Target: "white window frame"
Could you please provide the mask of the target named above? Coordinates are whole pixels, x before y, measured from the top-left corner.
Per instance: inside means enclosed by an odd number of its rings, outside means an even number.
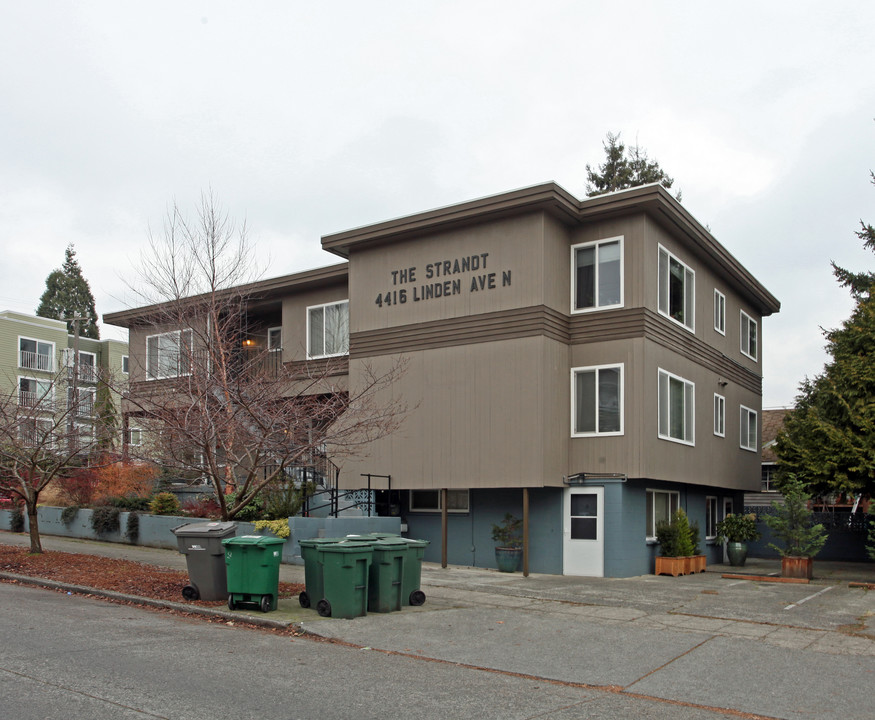
[[[36,435],[37,429],[41,426],[43,427],[42,434],[48,433],[48,441],[43,447],[47,449],[53,448],[55,444],[54,429],[54,423],[51,419],[36,417],[24,417],[19,420],[19,440],[23,443],[28,443],[28,438],[23,435],[23,423],[34,423],[34,444],[25,444],[25,447],[40,447],[36,440]]]
[[[752,452],[758,452],[758,412],[741,404],[740,409],[740,436],[739,438],[740,448]],[[751,439],[750,424],[753,419],[753,436]]]
[[[705,501],[705,513],[706,517],[705,524],[705,540],[715,540],[717,535],[716,525],[718,521],[719,507],[718,498],[715,496],[706,496]]]
[[[50,410],[53,404],[55,389],[54,385],[51,380],[43,378],[37,378],[29,376],[18,376],[17,380],[18,392],[18,404],[19,406],[45,410]],[[21,399],[21,380],[26,380],[37,384],[37,389],[34,404],[22,404]],[[46,386],[46,392],[42,395],[39,388],[40,384]]]
[[[181,371],[184,359],[184,344],[185,340],[184,336],[187,336],[187,350],[190,357],[193,350],[193,331],[190,329],[183,329],[154,334],[147,336],[145,340],[146,358],[146,380],[159,380],[186,376],[191,374],[190,370],[186,372]],[[165,375],[153,374],[150,361],[149,341],[151,340],[168,336],[175,336],[176,354],[176,367],[178,371],[174,373]],[[158,371],[161,367],[161,362],[160,353],[162,349],[159,344],[158,349]]]
[[[410,512],[441,512],[441,503],[442,493],[440,489],[426,489],[409,490],[409,504]],[[467,489],[451,489],[448,489],[448,504],[452,507],[448,507],[447,512],[450,514],[455,513],[462,514],[470,512],[470,491]],[[433,504],[423,503],[417,504],[417,498],[416,493],[437,493],[437,502]],[[455,496],[455,500],[450,500],[450,496]],[[422,497],[420,494],[419,498],[421,501]],[[463,499],[463,503],[458,502]]]
[[[79,374],[78,379],[84,382],[97,382],[97,354],[89,351],[79,350],[79,357],[78,370]],[[68,376],[72,378],[75,352],[73,348],[66,348],[64,351],[64,363],[68,370]],[[91,365],[83,363],[83,357],[87,356],[91,358]]]
[[[142,429],[137,427],[128,427],[125,439],[126,444],[131,447],[138,447],[142,445]],[[133,441],[136,436],[136,442]]]
[[[624,363],[610,364],[572,368],[571,373],[571,437],[618,436],[624,435]],[[619,370],[619,430],[601,431],[598,426],[599,422],[599,395],[600,391],[599,376],[602,370]],[[577,419],[577,376],[593,372],[596,378],[595,387],[596,395],[594,408],[596,431],[581,432],[577,431],[578,424]]]
[[[695,271],[688,265],[660,244],[658,248],[658,309],[659,313],[674,323],[690,331],[695,333]],[[672,260],[683,268],[684,277],[683,282],[683,320],[679,320],[672,316],[670,309],[670,296],[671,264]]]
[[[695,446],[695,383],[660,368],[658,368],[658,438],[691,446]],[[670,397],[672,380],[683,382],[684,402],[684,431],[682,439],[671,435],[672,419]],[[668,403],[665,410],[665,420],[663,416],[663,409],[664,403]]]
[[[713,415],[714,419],[714,428],[713,432],[715,436],[721,437],[725,437],[725,397],[716,393],[714,395],[714,411]]]
[[[278,327],[272,327],[267,329],[267,347],[269,351],[282,351],[282,327],[280,326]],[[279,346],[272,345],[272,334],[278,332],[279,336]]]
[[[121,359],[121,372],[126,375],[129,374],[129,355],[123,355]]]
[[[96,407],[97,399],[96,388],[77,386],[76,389],[79,395],[78,407],[74,409],[72,394],[74,387],[67,385],[67,406],[68,410],[74,410],[74,416],[89,418],[96,416]],[[83,412],[88,403],[85,397],[90,395],[90,412]]]
[[[307,355],[308,359],[313,359],[343,356],[349,354],[349,299],[338,301],[311,306],[306,307],[307,343]],[[325,327],[326,309],[335,306],[346,306],[347,318],[347,334],[345,340],[345,345],[340,352],[329,353],[325,352]],[[323,331],[323,339],[321,352],[313,353],[311,334],[311,312],[322,309],[323,311],[322,321]]]
[[[651,496],[649,517],[647,510],[647,501],[645,504],[645,520],[646,524],[645,533],[647,541],[656,541],[656,528],[657,522],[663,518],[657,518],[656,508],[657,510],[656,495],[668,495],[668,517],[664,519],[670,520],[675,511],[680,507],[680,493],[677,491],[647,488],[646,491],[646,499]]]
[[[758,338],[758,325],[757,321],[743,310],[740,310],[740,350],[743,355],[755,361],[757,360],[758,348],[759,343]],[[751,350],[751,341],[752,340],[753,347]],[[751,337],[751,330],[754,335]]]
[[[722,292],[715,288],[714,293],[714,330],[725,337],[726,313],[726,297]]]
[[[577,314],[624,307],[624,235],[576,244],[571,247],[571,314]],[[599,276],[600,270],[599,258],[601,246],[616,243],[619,247],[619,302],[601,305],[599,301],[600,280]],[[587,307],[577,307],[577,254],[579,250],[591,247],[595,248],[594,277],[594,305]]]
[[[55,344],[54,342],[26,336],[18,336],[18,367],[26,370],[46,372],[55,372]],[[46,356],[43,354],[39,353],[39,345],[49,346],[48,362],[44,363],[36,362],[37,367],[32,367],[22,363],[22,355],[25,351],[21,350],[21,344],[22,340],[29,341],[36,343],[37,349],[35,353],[35,357]],[[43,363],[47,367],[41,367]]]

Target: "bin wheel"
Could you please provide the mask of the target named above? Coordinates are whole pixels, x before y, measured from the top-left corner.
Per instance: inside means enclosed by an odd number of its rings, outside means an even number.
[[[411,592],[409,599],[409,604],[412,606],[421,606],[425,603],[426,597],[424,592],[418,589]]]
[[[200,595],[196,585],[190,584],[183,587],[182,592],[183,598],[190,601],[195,601],[199,599]]]
[[[272,610],[272,595],[262,595],[260,600],[259,607],[261,612],[266,613]]]
[[[299,603],[302,608],[308,608],[311,606],[311,602],[309,596],[306,591],[302,591],[299,595]]]
[[[323,598],[317,603],[316,608],[318,614],[323,617],[331,617],[331,606],[328,600]]]
[[[233,611],[236,610],[237,606],[233,598],[233,595],[229,595],[227,603],[229,610]]]

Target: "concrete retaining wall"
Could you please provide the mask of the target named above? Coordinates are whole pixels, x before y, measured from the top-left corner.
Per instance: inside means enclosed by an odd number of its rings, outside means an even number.
[[[294,517],[289,519],[291,535],[283,546],[282,562],[296,564],[301,564],[299,540],[317,537],[340,537],[350,534],[362,534],[372,532],[387,532],[400,533],[400,518],[372,517],[310,518]],[[120,512],[120,531],[99,535],[91,527],[92,509],[80,509],[69,524],[65,524],[61,518],[64,508],[41,506],[38,510],[40,532],[41,536],[55,536],[123,543],[131,543],[127,533],[129,512]],[[157,516],[139,512],[139,538],[135,544],[143,546],[175,549],[179,546],[172,529],[190,523],[210,522],[204,519],[173,516]],[[237,536],[259,534],[251,522],[237,522]],[[0,530],[10,530],[12,511],[0,509]],[[29,530],[25,515],[25,531]]]

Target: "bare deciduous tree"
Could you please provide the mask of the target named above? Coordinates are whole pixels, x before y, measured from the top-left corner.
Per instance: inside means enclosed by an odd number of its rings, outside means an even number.
[[[282,363],[281,354],[252,342],[251,309],[262,300],[257,282],[256,255],[244,227],[237,229],[210,193],[202,197],[195,221],[188,221],[176,206],[170,210],[161,238],[151,237],[147,252],[142,256],[137,292],[146,305],[136,311],[136,324],[157,329],[148,343],[139,381],[132,384],[125,401],[127,419],[134,417],[147,428],[150,440],[142,453],[185,479],[203,478],[213,485],[224,519],[231,519],[263,489],[294,482],[295,470],[315,466],[328,444],[337,454],[360,453],[369,441],[395,431],[406,410],[400,400],[379,401],[391,394],[382,392],[402,374],[404,363],[399,360],[380,373],[367,368],[350,380],[346,371],[346,357]]]
[[[42,553],[37,508],[41,492],[54,480],[82,466],[94,458],[100,449],[101,437],[95,424],[93,395],[77,392],[70,383],[68,367],[51,374],[40,372],[41,379],[10,379],[7,392],[0,395],[0,485],[4,491],[23,502],[28,516],[31,553]]]

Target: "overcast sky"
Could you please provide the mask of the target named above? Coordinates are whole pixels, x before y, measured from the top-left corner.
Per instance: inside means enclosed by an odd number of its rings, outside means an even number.
[[[383,2],[358,0],[345,2],[29,2],[0,0],[0,308],[34,312],[49,272],[62,264],[66,245],[72,242],[102,314],[136,304],[126,287],[149,229],[159,231],[169,205],[192,209],[203,190],[211,188],[233,217],[246,220],[260,252],[272,258],[266,276],[277,276],[339,261],[319,248],[324,234],[551,180],[581,198],[585,193],[585,164],[599,165],[608,130],[639,144],[676,180],[686,208],[782,302],[782,312],[763,321],[764,407],[790,405],[802,377],[819,372],[825,360],[821,327],[835,327],[849,314],[852,302],[831,276],[830,259],[857,270],[875,265],[854,234],[861,218],[875,223],[875,192],[867,174],[875,165],[875,2],[513,2]],[[124,337],[123,331],[103,326],[104,337]]]

